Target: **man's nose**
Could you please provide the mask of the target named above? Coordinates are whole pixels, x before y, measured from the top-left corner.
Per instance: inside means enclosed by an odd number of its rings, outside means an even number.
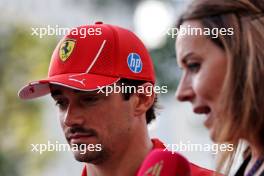
[[[175,94],[175,96],[178,100],[183,102],[184,101],[192,101],[195,95],[194,90],[193,92],[192,84],[190,83],[191,82],[185,79],[182,79],[179,84]]]
[[[67,113],[66,111],[63,121],[64,125],[69,126],[67,127],[78,126],[83,125],[84,121],[85,121],[85,117],[83,116],[86,116],[82,113],[82,109],[76,104],[72,103],[71,105],[70,103],[67,109]]]

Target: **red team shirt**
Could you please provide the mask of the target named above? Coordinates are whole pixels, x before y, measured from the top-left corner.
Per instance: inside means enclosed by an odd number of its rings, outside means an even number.
[[[203,168],[200,167],[192,163],[190,163],[191,173],[192,176],[213,176],[214,172],[210,170]],[[152,150],[155,149],[164,149],[166,148],[164,144],[159,140],[157,139],[152,139],[153,146]],[[87,174],[87,170],[86,166],[85,166],[82,172],[82,176],[88,176]]]

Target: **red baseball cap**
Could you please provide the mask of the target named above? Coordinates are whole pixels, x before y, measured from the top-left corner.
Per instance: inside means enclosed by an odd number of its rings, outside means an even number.
[[[110,85],[115,83],[122,78],[137,80],[143,80],[155,84],[155,75],[152,60],[147,50],[142,42],[135,34],[128,30],[117,26],[97,22],[93,25],[81,26],[73,29],[59,42],[52,55],[47,78],[40,80],[31,82],[20,90],[18,94],[21,99],[31,99],[45,95],[50,93],[49,83],[63,86],[74,89],[85,91],[90,91],[99,89],[99,87]]]

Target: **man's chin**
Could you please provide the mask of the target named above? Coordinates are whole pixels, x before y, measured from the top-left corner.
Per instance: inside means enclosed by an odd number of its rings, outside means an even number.
[[[85,152],[79,151],[74,151],[73,153],[76,160],[80,162],[90,163],[92,164],[96,164],[101,163],[104,157],[103,158],[102,152],[94,151],[88,151],[84,153]]]

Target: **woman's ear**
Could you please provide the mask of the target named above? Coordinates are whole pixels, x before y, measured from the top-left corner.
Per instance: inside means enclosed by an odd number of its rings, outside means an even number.
[[[153,105],[155,98],[156,95],[154,91],[154,85],[148,82],[143,84],[139,86],[138,85],[137,92],[134,96],[137,96],[138,101],[135,101],[135,108],[134,115],[137,116],[141,116],[141,115],[146,113],[149,108]]]

